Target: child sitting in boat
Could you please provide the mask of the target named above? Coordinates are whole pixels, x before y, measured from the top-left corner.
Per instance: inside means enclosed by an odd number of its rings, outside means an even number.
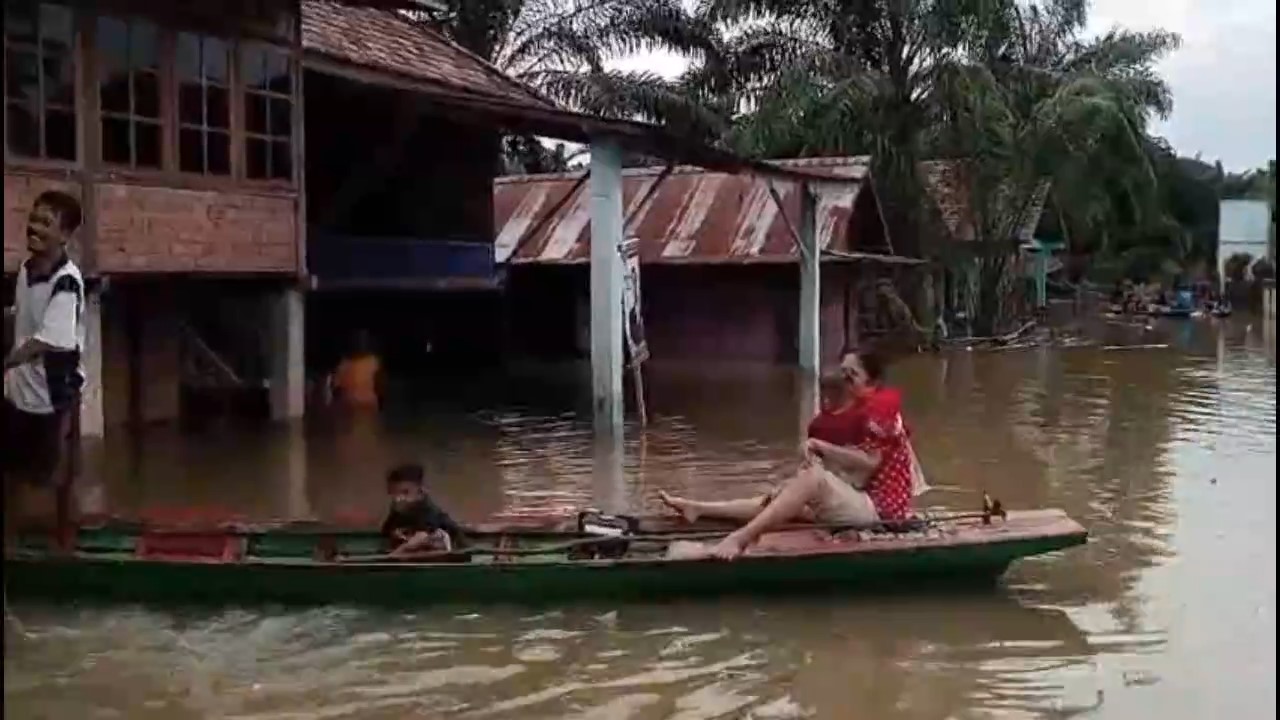
[[[406,464],[395,468],[388,473],[386,481],[387,491],[391,498],[391,509],[381,528],[381,533],[391,546],[390,556],[401,556],[416,552],[431,551],[447,552],[466,543],[463,530],[453,519],[433,502],[425,491],[425,473],[423,467],[417,464]]]

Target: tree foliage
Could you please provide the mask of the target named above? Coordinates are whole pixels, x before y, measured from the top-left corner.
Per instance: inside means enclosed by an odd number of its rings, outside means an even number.
[[[1266,197],[1274,209],[1275,165],[1239,176],[1175,153],[1149,130],[1150,122],[1172,112],[1172,94],[1156,65],[1180,44],[1174,33],[1113,28],[1089,35],[1089,0],[477,0],[447,0],[448,12],[439,19],[453,39],[562,104],[585,112],[662,123],[678,133],[758,158],[870,154],[872,169],[896,248],[931,255],[941,253],[940,238],[921,224],[925,194],[917,171],[923,159],[948,158],[962,166],[978,242],[1005,247],[1044,194],[1074,255],[1111,258],[1132,271],[1209,261],[1216,251],[1217,200],[1221,197]],[[507,140],[508,168],[526,171],[561,170],[569,162],[530,137]],[[611,68],[610,60],[642,51],[671,52],[687,60],[687,69],[674,78]],[[983,261],[994,275],[1003,260]]]

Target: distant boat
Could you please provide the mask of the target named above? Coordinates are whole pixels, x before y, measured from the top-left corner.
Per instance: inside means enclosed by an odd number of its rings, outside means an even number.
[[[1177,318],[1190,318],[1193,314],[1193,309],[1189,307],[1153,307],[1148,310],[1147,314],[1152,317]]]

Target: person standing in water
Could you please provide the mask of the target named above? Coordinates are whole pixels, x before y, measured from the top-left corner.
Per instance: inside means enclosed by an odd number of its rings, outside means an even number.
[[[361,410],[379,410],[383,396],[385,379],[381,359],[373,350],[368,331],[361,330],[355,334],[351,350],[339,363],[329,379],[330,396],[346,409]]]
[[[26,234],[29,256],[18,271],[13,312],[13,345],[3,358],[3,421],[0,460],[5,480],[6,541],[13,527],[10,516],[20,480],[36,488],[53,491],[58,545],[68,547],[74,540],[71,522],[72,488],[79,443],[80,393],[86,379],[81,360],[85,339],[83,320],[85,292],[82,274],[67,252],[67,245],[82,221],[80,201],[64,192],[46,191],[37,197],[28,216]]]

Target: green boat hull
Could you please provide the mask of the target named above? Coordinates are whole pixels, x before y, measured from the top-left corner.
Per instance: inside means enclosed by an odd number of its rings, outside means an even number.
[[[779,551],[750,554],[731,562],[708,559],[672,560],[659,555],[595,560],[569,560],[563,554],[531,555],[505,562],[482,556],[463,563],[319,562],[297,556],[315,540],[300,537],[292,541],[300,552],[290,552],[288,538],[269,537],[274,557],[252,557],[232,562],[149,559],[118,552],[80,553],[64,557],[38,552],[23,553],[5,560],[6,585],[10,598],[203,604],[363,604],[415,606],[437,603],[558,603],[580,599],[645,600],[697,596],[859,593],[994,584],[1014,560],[1068,548],[1085,541],[1084,530],[1067,519],[1072,526],[1052,533],[1018,533],[976,540],[913,542],[903,541],[849,543],[846,552],[789,547]]]
[[[845,556],[763,559],[734,562],[550,563],[544,565],[378,566],[159,563],[122,560],[6,562],[6,577],[13,597],[224,604],[283,603],[424,604],[442,602],[508,602],[524,604],[561,601],[583,598],[652,600],[657,598],[708,595],[875,591],[994,583],[1016,558],[1060,549],[1055,543],[1009,547],[922,552],[900,557],[852,558]]]

